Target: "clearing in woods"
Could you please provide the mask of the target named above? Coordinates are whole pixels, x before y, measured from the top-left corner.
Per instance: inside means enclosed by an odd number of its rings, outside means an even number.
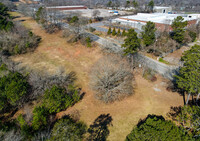
[[[92,65],[101,57],[105,55],[99,48],[88,48],[81,45],[77,43],[75,44],[68,44],[65,39],[61,37],[62,35],[61,33],[53,34],[47,34],[33,19],[26,17],[22,17],[21,20],[24,19],[23,24],[32,30],[36,34],[42,37],[42,41],[38,47],[35,52],[17,56],[12,57],[13,60],[17,62],[21,62],[21,65],[29,67],[31,69],[38,70],[45,73],[47,71],[53,73],[58,70],[58,68],[62,67],[68,71],[72,71],[76,72],[77,76],[77,83],[82,89],[82,91],[86,93],[84,97],[81,101],[65,111],[58,113],[57,116],[59,118],[64,115],[76,111],[80,111],[80,119],[85,122],[88,126],[101,114],[110,114],[113,120],[112,122],[112,126],[109,127],[110,132],[108,140],[113,141],[123,141],[128,133],[129,134],[133,127],[140,119],[144,118],[149,114],[154,114],[166,116],[169,111],[171,106],[178,106],[183,104],[182,97],[176,93],[168,92],[166,89],[166,85],[163,78],[158,76],[158,80],[155,82],[150,82],[146,80],[139,74],[135,74],[136,86],[135,91],[133,95],[121,101],[110,104],[105,104],[97,100],[93,97],[93,93],[90,89],[88,85],[89,81],[89,72]],[[155,92],[155,88],[160,90]]]

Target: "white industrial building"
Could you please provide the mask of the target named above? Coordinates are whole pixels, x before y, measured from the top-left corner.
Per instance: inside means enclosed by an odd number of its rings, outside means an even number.
[[[200,14],[172,14],[154,13],[151,14],[147,13],[138,13],[137,15],[127,16],[122,17],[118,18],[112,20],[112,23],[115,23],[127,26],[141,30],[142,30],[142,26],[143,26],[149,21],[154,22],[158,30],[162,31],[166,30],[169,31],[171,30],[170,25],[172,24],[173,20],[179,16],[182,16],[186,22],[187,20],[189,25],[197,23],[200,17]],[[169,29],[166,29],[167,28]]]

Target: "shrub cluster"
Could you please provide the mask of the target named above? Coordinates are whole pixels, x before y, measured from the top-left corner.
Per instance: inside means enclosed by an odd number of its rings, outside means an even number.
[[[18,23],[15,23],[15,25],[12,29],[12,30],[5,32],[7,31],[1,31],[0,34],[3,36],[0,36],[0,50],[4,52],[6,52],[7,55],[13,55],[26,53],[26,52],[35,50],[35,49],[38,45],[39,44],[41,39],[40,37],[35,35],[30,31],[28,30],[23,26]]]
[[[56,15],[57,15],[57,11],[55,10],[49,10],[47,11],[44,7],[40,7],[39,9],[38,7],[38,12],[37,10],[34,16],[35,20],[40,24],[41,24],[43,28],[44,28],[46,32],[50,34],[55,33],[61,30],[61,26],[58,21],[58,19]]]
[[[10,30],[13,26],[13,22],[11,21],[11,17],[8,13],[8,9],[4,4],[0,2],[0,32],[2,30],[6,31]]]
[[[58,121],[57,121],[52,130],[52,132],[50,140],[51,141],[59,140],[60,141],[68,140],[73,141],[81,141],[83,138],[83,136],[86,132],[87,127],[84,123],[80,122],[75,122],[71,119],[67,117],[66,117],[62,119]]]
[[[97,31],[96,30],[96,29],[92,27],[90,27],[87,29],[91,32]]]
[[[73,85],[68,86],[68,89],[67,89],[54,85],[51,89],[47,89],[45,92],[43,100],[43,103],[44,107],[48,109],[49,113],[57,113],[71,106],[80,100],[80,95],[77,89],[72,86]]]
[[[156,56],[160,56],[164,54],[164,53],[173,52],[178,47],[178,43],[171,38],[168,33],[164,32],[165,33],[162,33],[155,43],[152,45],[146,48],[148,53],[151,53],[155,55]]]

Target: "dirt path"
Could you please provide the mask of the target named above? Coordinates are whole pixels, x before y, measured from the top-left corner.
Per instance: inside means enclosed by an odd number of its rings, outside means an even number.
[[[73,111],[77,109],[80,113],[80,119],[89,125],[101,114],[110,114],[113,119],[113,126],[110,127],[110,134],[107,140],[114,141],[123,141],[128,133],[132,130],[133,126],[136,125],[139,120],[140,119],[145,117],[149,114],[156,114],[165,116],[167,112],[169,112],[171,106],[178,106],[183,104],[182,99],[177,93],[168,92],[162,78],[159,78],[156,82],[152,83],[142,78],[140,74],[135,76],[136,81],[136,85],[135,94],[121,101],[110,104],[105,104],[98,101],[93,98],[93,93],[88,86],[89,77],[89,72],[90,68],[99,58],[103,56],[102,52],[97,48],[87,48],[79,44],[67,44],[65,39],[61,38],[61,33],[50,35],[44,32],[41,28],[36,22],[29,18],[22,18],[27,20],[23,23],[28,27],[31,28],[34,33],[42,37],[42,42],[34,53],[27,54],[13,57],[14,61],[21,62],[23,66],[27,66],[33,69],[39,70],[44,73],[48,71],[53,73],[59,69],[57,68],[64,67],[68,71],[75,71],[77,74],[77,84],[81,86],[84,92],[86,93],[82,101],[76,104],[71,108],[56,115],[60,117]]]

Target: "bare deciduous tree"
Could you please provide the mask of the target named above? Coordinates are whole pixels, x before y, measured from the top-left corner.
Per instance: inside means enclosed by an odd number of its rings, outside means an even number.
[[[21,133],[14,130],[11,130],[9,131],[5,133],[4,132],[3,138],[0,138],[4,141],[20,141],[24,139],[24,136],[21,134],[19,134]]]
[[[93,17],[96,18],[102,13],[98,10],[94,10],[92,14]]]
[[[169,34],[165,32],[163,32],[162,34],[161,32],[160,38],[159,36],[155,43],[147,48],[145,49],[147,49],[149,53],[153,53],[156,56],[160,56],[160,55],[164,56],[165,54],[170,52],[176,50],[176,48],[178,44],[174,40],[170,38]]]
[[[2,3],[7,7],[9,8],[7,9],[11,10],[9,11],[16,10],[16,5],[12,2],[8,0],[0,0],[1,4]]]
[[[91,78],[90,76],[91,84],[90,82],[91,87],[95,92],[95,97],[100,100],[104,101],[105,103],[112,102],[116,100],[120,100],[125,97],[130,95],[133,94],[133,76],[131,68],[128,62],[124,59],[118,56],[115,56],[111,55],[100,59],[93,67],[91,71]]]
[[[29,51],[33,51],[38,45],[40,41],[41,38],[40,37],[35,35],[30,31],[28,30],[23,26],[19,23],[15,23],[14,26],[11,31],[5,32],[6,31],[1,31],[0,34],[1,34],[0,39],[0,48],[3,52],[4,51],[8,52],[8,54],[13,55],[17,54],[21,54],[25,53]]]

